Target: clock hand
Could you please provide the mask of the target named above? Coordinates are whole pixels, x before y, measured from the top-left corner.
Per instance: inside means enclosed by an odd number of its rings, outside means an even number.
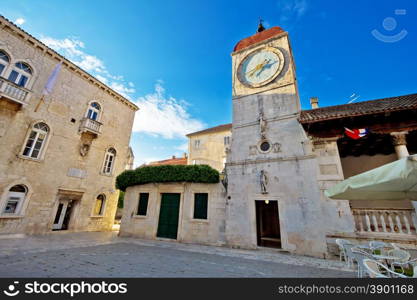
[[[254,68],[246,73],[247,75],[248,73],[251,78],[255,72],[259,70],[263,67],[262,64],[263,63],[259,64]]]
[[[259,76],[260,72],[261,74],[262,72],[266,66],[270,64],[271,59],[265,59],[264,63],[263,63],[261,68],[257,74],[256,76]]]

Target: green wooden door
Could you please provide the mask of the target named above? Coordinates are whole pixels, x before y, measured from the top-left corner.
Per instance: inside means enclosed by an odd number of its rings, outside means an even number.
[[[177,238],[178,224],[179,215],[180,199],[180,194],[165,193],[162,194],[160,210],[158,228],[157,233],[157,237],[175,239]]]

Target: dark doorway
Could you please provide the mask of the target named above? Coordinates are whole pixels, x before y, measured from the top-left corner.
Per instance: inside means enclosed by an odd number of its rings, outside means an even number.
[[[278,205],[278,201],[259,200],[255,201],[256,205],[256,211],[257,233],[257,242],[258,246],[276,248],[281,248],[281,241],[279,221]]]
[[[73,204],[74,206],[74,201],[70,200],[61,200],[59,201],[53,225],[53,230],[67,230],[69,225],[72,210]]]
[[[160,210],[158,228],[157,233],[157,237],[173,239],[177,238],[180,201],[181,194],[165,193],[162,194]]]

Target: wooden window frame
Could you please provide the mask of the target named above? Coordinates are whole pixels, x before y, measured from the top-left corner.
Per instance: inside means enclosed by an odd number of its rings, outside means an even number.
[[[113,147],[111,147],[107,149],[105,153],[104,160],[101,170],[101,172],[103,175],[112,176],[114,170],[116,158],[117,156],[117,150]],[[110,171],[108,166],[110,159],[111,156],[112,158],[111,164],[110,167]],[[114,151],[114,153],[111,152],[112,148]]]
[[[51,129],[49,125],[45,122],[41,121],[36,121],[38,122],[33,123],[27,133],[20,153],[20,157],[27,159],[33,160],[37,160],[38,161],[43,159],[49,140],[51,133]],[[36,157],[32,157],[33,152],[35,148],[35,146],[41,134],[45,135],[44,141],[43,139],[40,149],[39,147],[38,155]],[[35,133],[35,137],[34,138],[28,154],[24,154],[25,151],[30,138],[33,132]],[[41,123],[45,124],[47,126],[48,130],[49,131],[45,131],[41,129],[34,127],[38,124],[42,124]]]

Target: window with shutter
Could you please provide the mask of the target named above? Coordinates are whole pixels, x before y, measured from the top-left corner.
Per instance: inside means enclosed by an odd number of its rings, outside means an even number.
[[[207,219],[208,201],[208,194],[206,193],[195,193],[194,196],[194,219]]]

